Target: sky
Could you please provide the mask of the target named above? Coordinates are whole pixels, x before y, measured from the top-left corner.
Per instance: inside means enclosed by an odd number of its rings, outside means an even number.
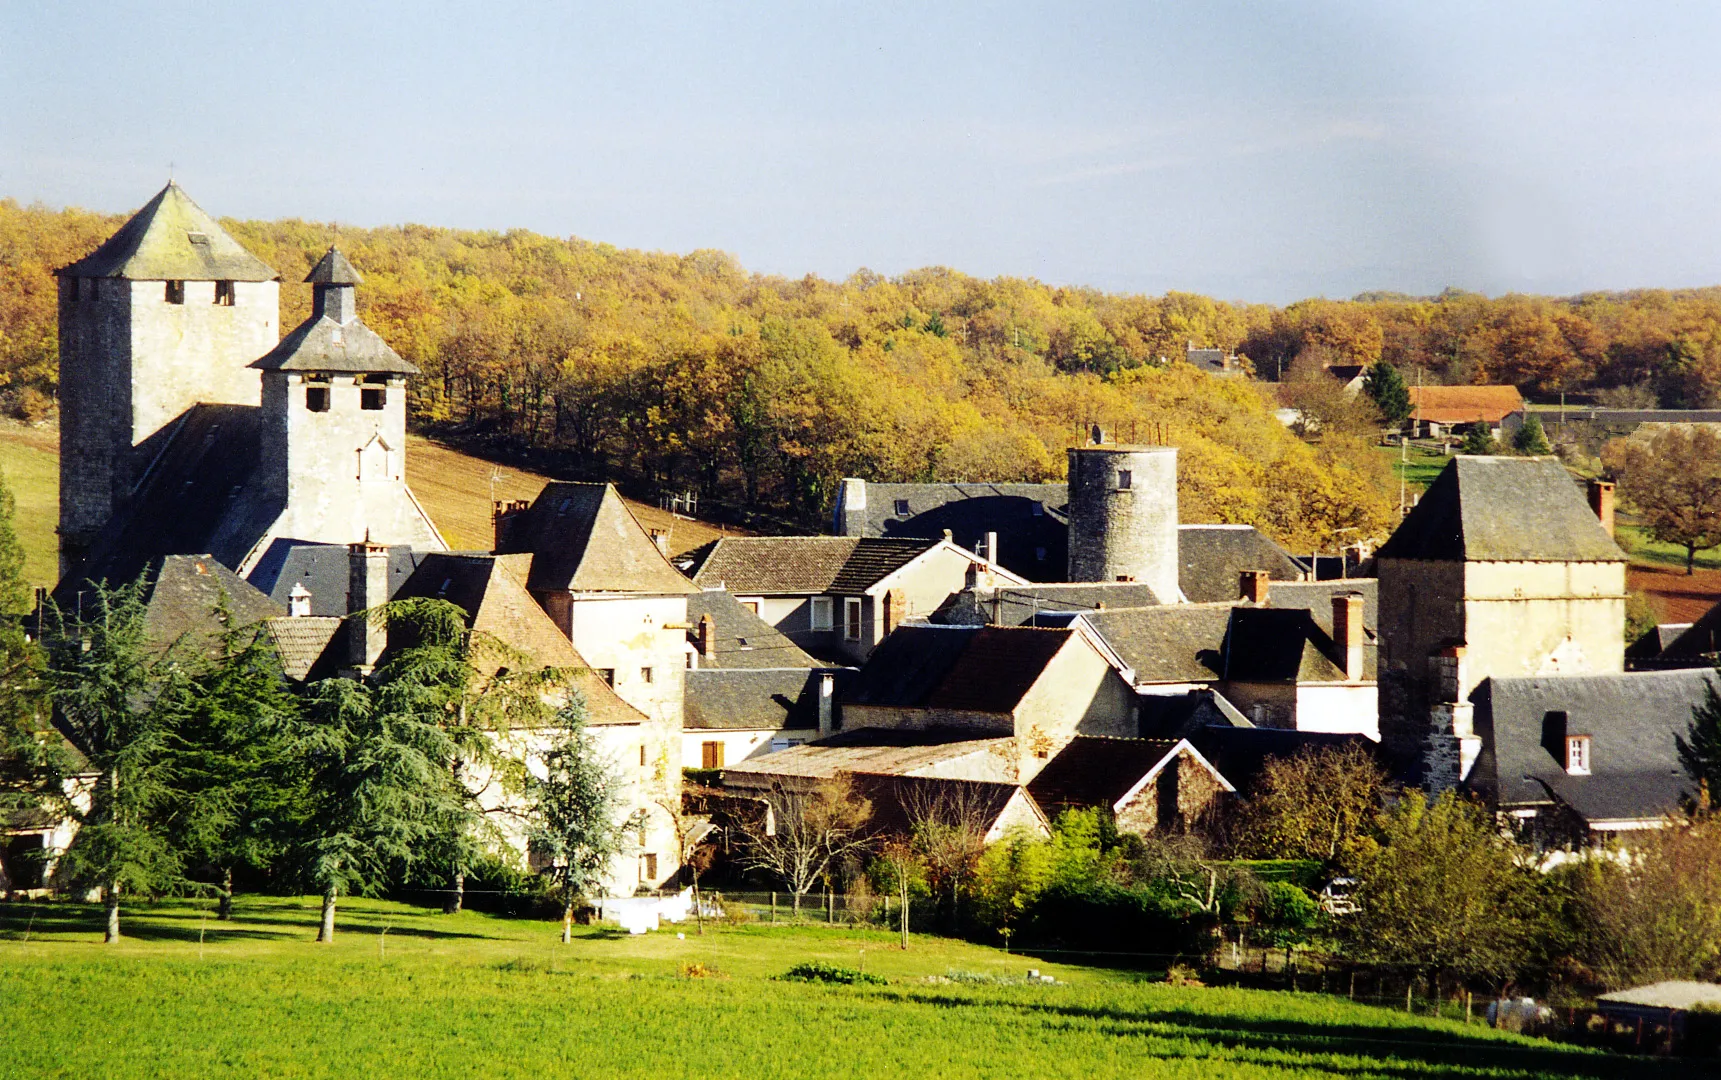
[[[1234,2],[997,4],[788,3],[704,4],[181,3],[0,1],[0,197],[114,212],[135,210],[172,174],[205,209],[222,216],[534,231],[656,251],[725,250],[756,272],[843,278],[862,266],[889,275],[926,265],[1146,294],[1177,290],[1269,303],[1382,290],[1431,295],[1449,286],[1495,293],[1721,285],[1721,5],[1709,3]]]

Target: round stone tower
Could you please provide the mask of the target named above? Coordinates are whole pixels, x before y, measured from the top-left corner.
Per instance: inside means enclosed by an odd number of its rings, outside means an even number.
[[[1176,449],[1172,447],[1106,444],[1102,442],[1068,450],[1068,579],[1073,582],[1132,580],[1150,586],[1162,603],[1176,603],[1181,599],[1178,570],[1178,530]]]

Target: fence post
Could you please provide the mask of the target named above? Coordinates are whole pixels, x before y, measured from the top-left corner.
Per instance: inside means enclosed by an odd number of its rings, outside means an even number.
[[[827,923],[828,925],[834,922],[834,896],[827,888],[826,897],[826,905]]]
[[[1410,1013],[1413,1011],[1412,996],[1414,984],[1413,980],[1407,980],[1405,1012]]]
[[[1350,972],[1348,984],[1348,997],[1351,1001],[1355,1001],[1355,995],[1356,973],[1354,969]]]
[[[1465,1025],[1470,1025],[1472,1021],[1472,993],[1467,987],[1465,997]]]
[[[774,890],[770,895],[770,917],[769,921],[774,924],[777,920],[777,895]]]

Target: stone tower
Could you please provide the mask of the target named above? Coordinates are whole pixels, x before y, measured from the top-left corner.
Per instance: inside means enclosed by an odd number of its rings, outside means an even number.
[[[61,418],[60,558],[62,575],[78,566],[96,533],[126,501],[177,418],[197,403],[258,405],[260,376],[247,365],[275,344],[278,334],[278,274],[236,242],[175,184],[171,182],[95,251],[59,271],[60,414]]]
[[[1404,771],[1436,791],[1466,778],[1484,743],[1472,723],[1477,688],[1490,677],[1618,673],[1624,669],[1625,557],[1564,467],[1554,458],[1464,456],[1452,460],[1378,553],[1380,726],[1383,745]]]
[[[262,421],[260,482],[271,504],[284,508],[239,572],[248,575],[270,544],[291,543],[405,545],[437,551],[447,548],[405,483],[406,377],[418,371],[356,317],[355,288],[362,279],[339,250],[331,247],[305,280],[313,285],[313,310],[306,320],[252,366],[262,372]]]
[[[1069,549],[1067,578],[1074,582],[1132,580],[1148,585],[1164,604],[1181,600],[1179,583],[1176,449],[1171,447],[1104,444],[1096,440],[1095,444],[1069,449],[1068,484]]]

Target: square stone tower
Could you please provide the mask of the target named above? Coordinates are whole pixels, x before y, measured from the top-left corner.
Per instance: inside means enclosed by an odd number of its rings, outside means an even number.
[[[267,504],[284,508],[238,571],[248,575],[273,544],[408,545],[418,549],[446,550],[446,545],[405,484],[406,378],[418,370],[398,355],[356,316],[355,287],[363,280],[339,250],[331,247],[305,280],[313,285],[313,309],[310,316],[251,366],[262,374],[262,427],[259,481]]]
[[[1624,665],[1625,557],[1564,467],[1554,458],[1466,456],[1453,459],[1378,554],[1380,726],[1383,744],[1408,774],[1436,790],[1462,781],[1482,748],[1472,726],[1473,692],[1486,678],[1622,672]]]
[[[62,576],[79,565],[93,537],[128,498],[178,418],[196,403],[258,405],[259,375],[247,366],[278,341],[278,273],[243,248],[171,181],[96,251],[59,271],[59,310],[61,446],[60,547]]]

